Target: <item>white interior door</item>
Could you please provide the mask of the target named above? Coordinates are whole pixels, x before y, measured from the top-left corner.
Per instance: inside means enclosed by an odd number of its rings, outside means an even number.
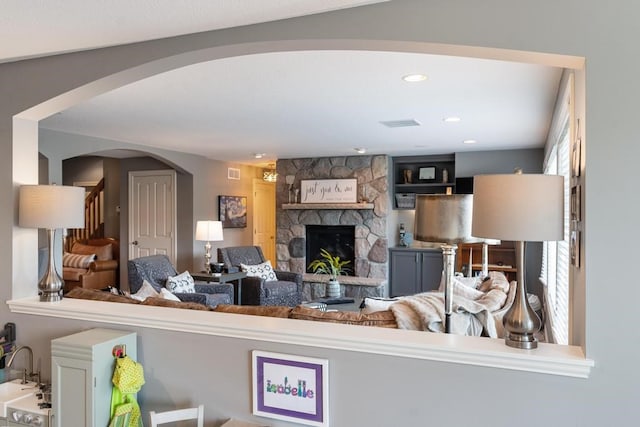
[[[253,182],[253,191],[254,195],[253,204],[253,244],[262,248],[265,258],[271,261],[272,265],[276,268],[275,230],[276,230],[275,219],[276,204],[275,201],[276,195],[275,188],[275,184],[263,181],[256,178]]]
[[[174,170],[157,170],[155,171],[137,171],[129,172],[129,259],[156,254],[164,254],[168,256],[172,263],[176,265],[176,196],[175,192],[176,175]]]

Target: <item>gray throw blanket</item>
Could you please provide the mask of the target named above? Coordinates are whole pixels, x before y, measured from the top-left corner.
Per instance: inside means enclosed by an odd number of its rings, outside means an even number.
[[[502,327],[501,322],[496,322],[494,315],[502,312],[513,300],[514,286],[510,286],[503,274],[492,274],[491,278],[480,284],[479,290],[464,284],[462,280],[454,280],[453,289],[453,309],[451,319],[451,327],[452,333],[464,335],[480,335],[483,331],[490,337],[496,338],[502,335]],[[399,328],[402,329],[444,332],[444,292],[427,292],[402,298],[388,307],[394,314]]]

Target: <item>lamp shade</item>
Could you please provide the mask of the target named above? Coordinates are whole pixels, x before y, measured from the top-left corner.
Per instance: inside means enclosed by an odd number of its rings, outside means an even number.
[[[195,239],[201,241],[223,241],[223,230],[221,221],[197,221]]]
[[[474,200],[472,234],[479,237],[507,240],[524,241],[555,241],[564,239],[564,208],[563,193],[564,177],[557,175],[529,174],[504,174],[502,175],[482,175],[474,177]]]
[[[22,185],[19,191],[19,223],[20,227],[53,229],[62,228],[81,228],[85,227],[84,211],[85,191],[83,187],[48,185]]]
[[[420,241],[449,243],[474,242],[482,241],[471,237],[471,225],[473,206],[473,194],[458,194],[450,195],[438,194],[436,195],[417,195],[416,200],[415,223],[415,239]]]

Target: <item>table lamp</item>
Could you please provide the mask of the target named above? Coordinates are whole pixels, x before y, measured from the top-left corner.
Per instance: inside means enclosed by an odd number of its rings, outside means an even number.
[[[516,257],[516,274],[517,284],[514,302],[503,318],[506,345],[516,348],[525,349],[537,349],[537,340],[535,334],[540,330],[541,321],[529,304],[527,298],[525,278],[525,241],[549,241],[562,240],[564,236],[564,210],[563,177],[558,175],[524,174],[519,171],[514,174],[498,175],[482,175],[474,177],[474,202],[472,232],[473,236],[515,241]]]
[[[201,241],[206,241],[205,248],[205,271],[211,275],[211,267],[210,263],[211,257],[211,241],[223,241],[223,236],[222,221],[214,221],[204,220],[202,221],[197,221],[195,239]]]
[[[44,275],[38,283],[38,292],[40,296],[40,301],[47,302],[56,302],[61,300],[64,287],[64,280],[59,274],[55,264],[54,244],[56,228],[84,228],[85,224],[84,212],[85,200],[85,189],[81,187],[50,185],[22,185],[19,190],[19,226],[30,228],[43,228],[47,229],[48,247],[48,264]]]
[[[473,243],[481,241],[471,237],[471,222],[473,207],[473,194],[457,194],[453,195],[436,194],[432,195],[417,195],[416,200],[415,223],[415,239],[428,242],[443,242],[442,248],[443,258],[443,272],[445,280],[445,333],[451,333],[451,317],[453,306],[453,294],[452,289],[454,278],[454,268],[457,243]]]

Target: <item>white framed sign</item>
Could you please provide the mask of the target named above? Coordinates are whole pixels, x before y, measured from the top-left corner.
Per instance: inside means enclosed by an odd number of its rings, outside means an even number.
[[[323,180],[301,180],[301,203],[356,203],[357,199],[357,179],[327,179]]]
[[[253,350],[252,355],[253,414],[318,427],[329,427],[328,368],[328,360]]]

